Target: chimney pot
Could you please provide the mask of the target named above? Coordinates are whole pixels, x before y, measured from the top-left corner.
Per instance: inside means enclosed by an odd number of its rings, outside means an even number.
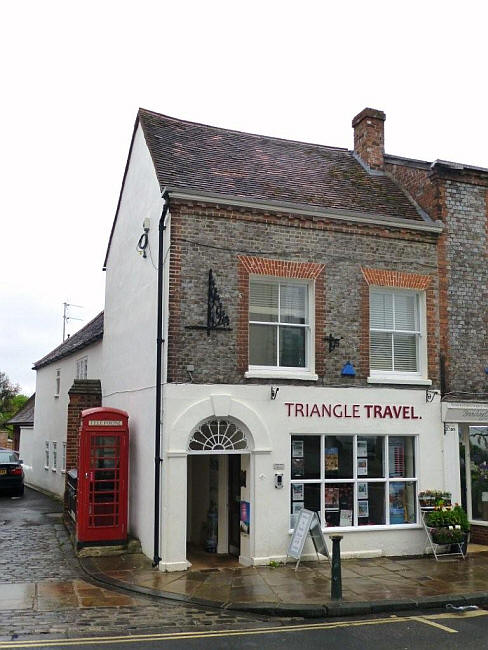
[[[368,167],[374,170],[384,170],[384,123],[386,116],[383,111],[371,108],[365,108],[353,118],[352,123],[354,130],[354,151]]]

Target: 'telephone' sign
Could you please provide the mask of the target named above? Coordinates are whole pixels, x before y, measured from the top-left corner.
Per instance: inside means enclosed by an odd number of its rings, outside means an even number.
[[[423,418],[415,413],[415,407],[411,405],[347,404],[304,403],[292,402],[284,402],[288,417],[316,418],[359,418],[364,417],[368,419],[386,419],[409,420],[418,420]]]

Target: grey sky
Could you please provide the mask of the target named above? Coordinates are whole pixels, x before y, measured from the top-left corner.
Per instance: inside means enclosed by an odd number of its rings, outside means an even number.
[[[101,270],[138,106],[177,117],[240,130],[352,148],[351,118],[366,105],[386,111],[386,152],[426,160],[447,159],[488,167],[486,117],[487,5],[470,0],[459,2],[322,2],[188,2],[87,0],[83,3],[28,0],[3,4],[0,10],[2,77],[1,195],[0,367],[30,395],[36,382],[30,365],[61,342],[63,300],[85,306],[71,313],[87,322],[103,308],[104,275]],[[71,321],[69,331],[74,332],[84,323]]]

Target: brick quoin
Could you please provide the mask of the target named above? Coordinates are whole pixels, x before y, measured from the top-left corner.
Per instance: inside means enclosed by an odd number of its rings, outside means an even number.
[[[66,471],[78,467],[79,447],[79,429],[81,421],[81,412],[86,409],[101,406],[102,402],[101,384],[99,380],[75,380],[72,386],[68,392],[69,398],[67,421],[66,452]],[[65,478],[64,511],[65,518],[69,517],[68,512],[67,485],[67,472]]]

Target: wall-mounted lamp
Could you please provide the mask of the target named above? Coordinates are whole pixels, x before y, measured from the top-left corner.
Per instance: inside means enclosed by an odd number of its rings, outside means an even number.
[[[334,338],[332,334],[330,334],[324,339],[329,345],[329,353],[333,351],[335,348],[339,347],[340,339],[341,341],[343,337],[335,337]]]
[[[343,367],[341,371],[341,376],[352,377],[353,377],[357,374],[353,365],[349,360]]]
[[[271,400],[275,400],[277,396],[280,389],[281,388],[277,387],[271,386]]]
[[[147,257],[146,249],[149,243],[148,234],[150,227],[150,219],[145,217],[143,224],[143,228],[144,232],[139,239],[137,246],[137,251],[141,254],[144,259]]]

